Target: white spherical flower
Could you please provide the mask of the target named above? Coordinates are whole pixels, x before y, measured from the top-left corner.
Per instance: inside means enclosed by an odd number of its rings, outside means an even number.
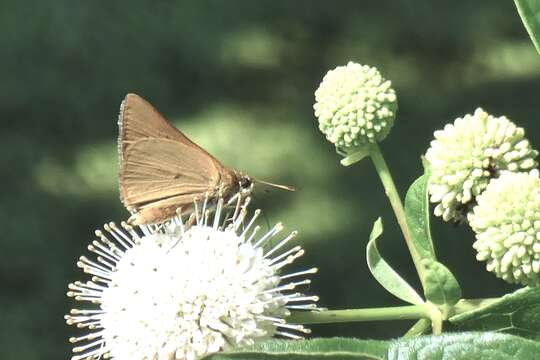
[[[468,114],[461,118],[456,119],[453,124],[447,124],[443,130],[434,131],[435,138],[425,156],[431,171],[429,190],[431,202],[438,203],[434,211],[436,216],[441,216],[446,221],[463,221],[475,202],[475,198],[485,190],[490,180],[498,176],[501,171],[525,172],[537,166],[536,158],[538,154],[524,137],[524,130],[516,125],[504,116],[495,117],[478,108],[472,115]]]
[[[385,80],[376,68],[351,62],[344,66],[339,66],[327,73],[315,93],[316,102],[314,105],[315,115],[318,119],[320,130],[325,134],[327,139],[343,152],[348,153],[360,147],[382,141],[388,134],[393,124],[397,108],[397,98],[390,81]]]
[[[246,222],[246,204],[238,204],[232,216],[223,215],[224,210],[221,199],[212,217],[205,205],[185,222],[179,216],[162,225],[143,225],[135,229],[125,224],[120,228],[111,223],[105,226],[105,232],[96,231],[98,238],[88,248],[97,255],[95,259],[81,257],[78,266],[93,277],[90,281],[70,283],[68,295],[88,304],[84,308],[72,310],[66,317],[66,323],[89,330],[86,334],[69,339],[74,343],[81,343],[73,349],[75,355],[71,359],[88,359],[109,358],[122,360],[153,359],[199,359],[211,353],[249,344],[277,335],[295,338],[309,331],[300,325],[287,324],[284,318],[289,315],[291,309],[306,310],[316,309],[314,302],[318,297],[304,295],[292,290],[311,281],[301,278],[317,271],[313,269],[284,275],[282,269],[304,253],[299,245],[277,255],[295,233],[290,234],[279,241],[273,241],[282,228],[279,223],[265,234],[258,236],[259,226],[253,226],[259,212]]]
[[[478,204],[473,209],[468,217],[470,225],[476,234],[476,240],[473,246],[477,251],[477,259],[487,262],[486,268],[509,283],[519,283],[525,285],[538,285],[540,280],[540,181],[537,169],[527,173],[521,173],[503,172],[499,178],[491,180],[485,191],[477,197]]]

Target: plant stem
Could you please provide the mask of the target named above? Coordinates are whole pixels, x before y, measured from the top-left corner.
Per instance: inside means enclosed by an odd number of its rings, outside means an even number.
[[[377,308],[351,309],[343,310],[332,310],[304,312],[293,312],[287,319],[288,322],[300,324],[344,323],[349,322],[381,321],[388,320],[401,320],[430,318],[430,310],[424,305],[411,305],[404,306]]]
[[[421,279],[423,279],[424,268],[421,263],[422,258],[412,242],[409,229],[406,220],[404,208],[400,197],[395,185],[389,169],[378,145],[374,143],[371,147],[370,155],[384,188],[386,196],[388,197],[404,237],[406,243],[417,271]]]
[[[433,304],[427,301],[426,305],[428,309],[429,315],[431,319],[431,324],[432,332],[435,336],[442,333],[442,329],[443,317],[441,312],[438,307]]]
[[[427,319],[420,319],[402,336],[405,337],[409,337],[421,335],[427,331],[427,329],[431,328],[431,321]]]
[[[437,307],[427,302],[420,305],[413,305],[389,307],[336,310],[310,311],[295,311],[285,320],[290,323],[303,324],[343,323],[352,322],[382,321],[391,320],[419,320],[404,336],[411,336],[423,333],[431,326],[435,334],[440,333],[442,329],[442,323],[443,319]],[[461,299],[455,306],[455,315],[477,309],[499,300],[498,298],[486,298],[484,299]]]

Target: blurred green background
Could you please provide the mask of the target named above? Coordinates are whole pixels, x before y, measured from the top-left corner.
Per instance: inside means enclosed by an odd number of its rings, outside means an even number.
[[[127,92],[135,92],[148,99],[192,139],[202,145],[224,163],[259,178],[297,186],[297,193],[257,190],[254,203],[263,208],[270,223],[282,220],[288,229],[298,229],[307,254],[298,265],[320,267],[310,291],[320,295],[320,305],[332,308],[368,307],[399,304],[372,279],[365,264],[365,246],[373,221],[381,214],[386,224],[380,250],[412,284],[418,285],[412,265],[372,164],[367,159],[351,168],[342,167],[332,147],[318,131],[312,109],[313,93],[326,71],[351,60],[376,66],[394,84],[400,106],[397,123],[382,147],[401,193],[421,172],[420,156],[426,150],[434,130],[479,106],[494,114],[505,114],[525,128],[534,147],[540,147],[538,104],[540,88],[540,59],[529,40],[511,1],[415,1],[409,0],[361,1],[122,1],[108,2],[64,0],[54,1],[1,2],[0,7],[0,94],[1,127],[0,158],[2,193],[0,204],[0,359],[62,359],[70,357],[68,338],[73,332],[62,320],[72,303],[65,295],[67,282],[83,278],[74,264],[93,236],[93,230],[105,222],[125,219],[128,215],[119,202],[117,186],[116,121],[120,102]],[[434,218],[433,231],[440,259],[456,273],[466,297],[496,296],[512,289],[475,262],[470,230],[447,225]],[[396,337],[408,328],[409,322],[313,326],[314,336]]]

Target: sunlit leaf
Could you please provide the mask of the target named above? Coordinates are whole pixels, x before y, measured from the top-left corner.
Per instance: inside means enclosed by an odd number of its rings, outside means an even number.
[[[366,360],[380,360],[384,359],[388,351],[389,342],[384,341],[351,339],[347,338],[330,338],[326,339],[315,339],[298,341],[276,340],[271,340],[248,347],[240,349],[236,352],[232,352],[214,355],[208,358],[212,360],[240,359],[244,360],[273,359],[301,359]]]
[[[499,331],[509,333],[540,340],[540,287],[520,289],[492,302],[488,305],[452,317],[449,321],[460,329],[467,330],[482,330]]]
[[[421,336],[390,341],[361,340],[344,338],[317,339],[296,341],[284,340],[272,340],[236,350],[232,352],[212,355],[207,359],[218,360],[245,360],[284,359],[300,360],[304,359],[353,360],[464,360],[478,359],[501,360],[528,360],[537,359],[540,352],[540,343],[512,335],[486,332],[467,332],[463,333],[452,333],[435,336]]]
[[[461,298],[461,289],[456,279],[449,269],[437,261],[433,243],[430,232],[430,218],[428,194],[428,189],[429,171],[427,167],[424,175],[415,180],[407,192],[405,200],[405,208],[407,223],[409,227],[411,238],[413,245],[420,255],[422,259],[421,263],[424,271],[420,274],[425,296],[427,300],[441,307],[454,305]]]
[[[512,335],[493,333],[467,332],[469,333],[452,333],[435,336],[422,336],[409,338],[398,340],[391,344],[387,358],[389,360],[467,360],[478,359],[501,360],[527,360],[538,359],[540,352],[540,343]]]
[[[368,146],[363,149],[361,149],[354,153],[342,159],[340,162],[343,166],[349,166],[354,164],[369,155],[370,150]]]
[[[376,241],[383,231],[383,227],[381,218],[378,218],[375,222],[372,229],[366,249],[366,255],[368,266],[372,274],[381,285],[388,291],[397,297],[409,303],[416,304],[422,304],[424,301],[412,287],[383,259],[378,250],[376,245]]]
[[[520,16],[529,34],[534,45],[540,54],[540,0],[514,0]]]
[[[457,302],[461,297],[461,289],[456,279],[449,269],[439,262],[431,260],[425,259],[422,262],[425,270],[424,283],[424,293],[427,300],[440,307],[448,306],[449,307],[457,303]]]
[[[428,196],[427,189],[429,174],[425,173],[413,182],[407,192],[405,199],[405,208],[406,218],[413,244],[420,254],[422,258],[436,260],[434,248],[430,233],[429,210]]]

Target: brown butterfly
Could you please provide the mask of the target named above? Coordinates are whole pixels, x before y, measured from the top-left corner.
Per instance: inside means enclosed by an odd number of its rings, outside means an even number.
[[[133,214],[128,222],[135,225],[162,222],[174,216],[178,208],[186,209],[192,206],[195,199],[201,199],[207,196],[211,201],[221,196],[227,200],[235,196],[245,196],[250,193],[254,184],[250,177],[223,165],[209,153],[189,139],[163,117],[152,105],[136,94],[128,94],[122,102],[118,121],[119,129],[118,145],[120,198],[125,207]],[[286,186],[273,184],[257,180],[257,181],[289,190],[294,190]]]

